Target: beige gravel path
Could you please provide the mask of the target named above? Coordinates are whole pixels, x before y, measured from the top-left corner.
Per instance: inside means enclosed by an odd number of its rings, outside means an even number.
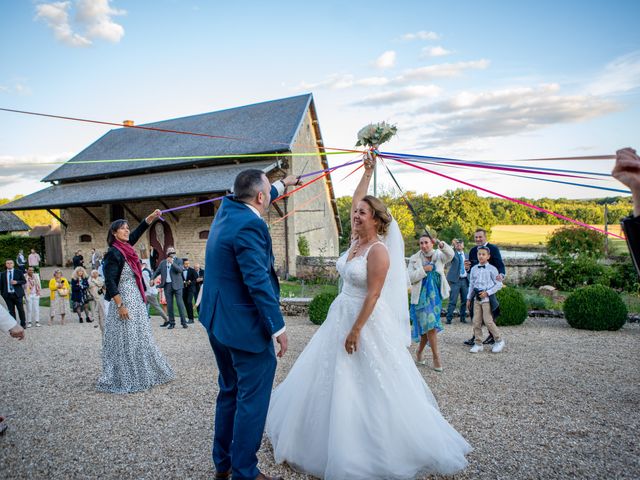
[[[595,333],[570,329],[563,320],[529,320],[521,327],[503,328],[507,344],[504,353],[471,355],[460,343],[471,334],[469,327],[458,324],[447,326],[441,337],[445,372],[439,375],[425,366],[420,369],[438,400],[444,415],[474,447],[469,467],[455,478],[510,479],[551,478],[640,478],[640,361],[640,325],[628,325],[620,331]],[[167,331],[158,327],[160,318],[154,318],[154,333],[161,348],[177,372],[177,380],[147,392],[124,396],[97,394],[93,386],[101,368],[99,331],[87,323],[28,329],[26,342],[16,342],[3,335],[0,339],[0,412],[9,416],[9,430],[0,439],[0,478],[203,479],[212,478],[210,448],[215,392],[215,366],[204,330],[200,327]],[[280,381],[317,327],[302,318],[289,318],[288,325],[291,349],[279,367],[276,382]],[[290,471],[286,466],[274,466],[268,442],[263,442],[261,469],[293,479],[310,478]]]

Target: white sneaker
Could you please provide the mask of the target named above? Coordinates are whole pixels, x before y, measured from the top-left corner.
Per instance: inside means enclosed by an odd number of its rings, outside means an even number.
[[[36,322],[35,326],[37,327],[41,327],[41,324],[38,322]]]
[[[477,353],[483,351],[484,348],[482,344],[474,344],[470,350],[470,353]]]
[[[32,326],[32,322],[28,322],[27,324],[27,328],[31,328]]]
[[[500,340],[493,345],[492,349],[492,353],[500,353],[503,349],[505,345],[505,341],[504,340]]]

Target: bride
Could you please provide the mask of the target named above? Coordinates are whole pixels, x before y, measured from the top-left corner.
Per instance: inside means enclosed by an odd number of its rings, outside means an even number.
[[[299,357],[286,378],[272,394],[266,429],[272,443],[276,462],[286,462],[295,469],[325,479],[410,479],[422,474],[453,474],[468,465],[465,456],[472,449],[461,435],[441,416],[435,399],[417,369],[407,348],[410,342],[406,269],[404,261],[404,245],[398,226],[379,199],[366,195],[375,159],[367,159],[365,163],[365,172],[354,194],[351,218],[352,231],[357,237],[347,252],[339,258],[336,266],[345,283],[343,289],[331,306],[327,318]]]

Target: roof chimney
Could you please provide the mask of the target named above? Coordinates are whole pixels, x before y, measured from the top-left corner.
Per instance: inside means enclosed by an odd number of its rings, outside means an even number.
[[[122,122],[124,127],[130,127],[134,126],[134,121],[132,120],[125,120]]]

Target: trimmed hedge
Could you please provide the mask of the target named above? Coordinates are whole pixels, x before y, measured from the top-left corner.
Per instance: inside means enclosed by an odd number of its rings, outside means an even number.
[[[329,308],[337,296],[337,294],[325,292],[326,293],[321,293],[315,296],[309,305],[309,317],[312,323],[318,325],[322,325],[326,318],[329,310]]]
[[[7,259],[16,260],[19,250],[22,249],[26,260],[32,248],[36,250],[41,256],[41,265],[44,264],[45,251],[44,250],[44,240],[42,237],[38,238],[34,238],[25,236],[7,235],[0,235],[0,263],[4,270],[4,264]]]
[[[518,290],[512,287],[504,287],[496,293],[497,298],[500,304],[500,315],[495,322],[499,326],[509,326],[522,324],[526,319],[528,315],[528,309],[523,294]]]
[[[626,323],[628,310],[618,293],[611,288],[600,285],[592,285],[575,290],[567,297],[563,307],[565,318],[572,328],[599,331],[606,330],[618,330]]]

